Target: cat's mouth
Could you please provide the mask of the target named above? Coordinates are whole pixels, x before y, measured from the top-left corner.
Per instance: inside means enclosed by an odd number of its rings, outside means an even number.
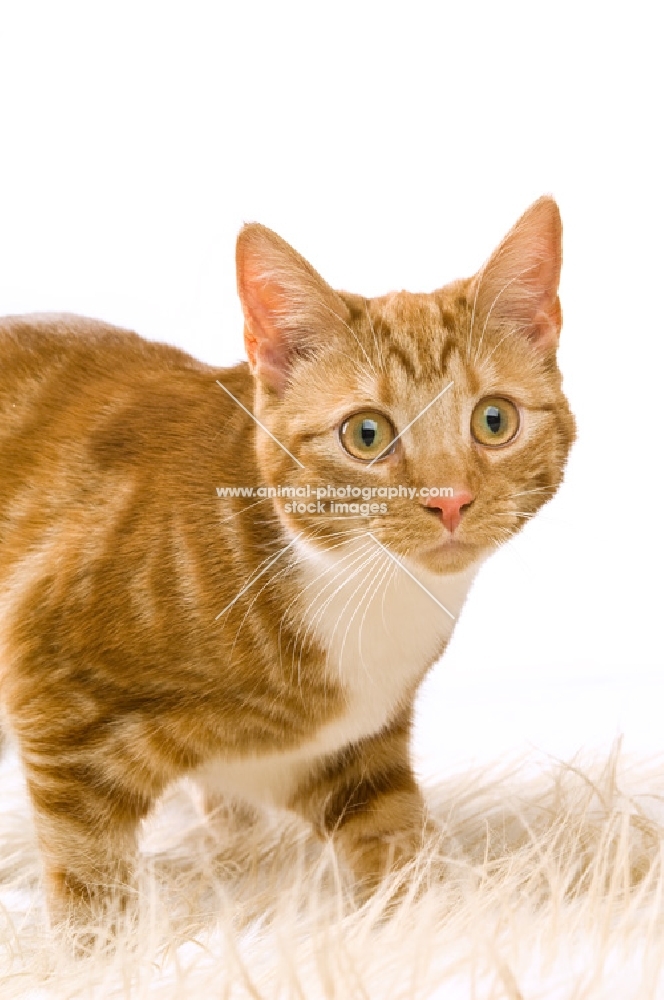
[[[449,537],[434,544],[421,548],[417,554],[416,559],[426,568],[435,572],[454,571],[462,569],[478,558],[481,552],[481,547],[476,544],[459,540],[453,537]]]
[[[433,554],[440,553],[459,553],[466,552],[468,553],[477,551],[477,546],[471,543],[465,542],[451,537],[431,546],[427,547],[426,551]]]

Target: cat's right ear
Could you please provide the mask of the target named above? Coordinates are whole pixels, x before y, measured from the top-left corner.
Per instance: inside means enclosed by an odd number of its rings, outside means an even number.
[[[278,394],[283,394],[293,362],[298,356],[309,356],[332,335],[341,334],[349,318],[347,306],[340,297],[292,247],[267,227],[253,223],[244,226],[238,237],[236,251],[237,285],[244,316],[244,341],[252,373]]]

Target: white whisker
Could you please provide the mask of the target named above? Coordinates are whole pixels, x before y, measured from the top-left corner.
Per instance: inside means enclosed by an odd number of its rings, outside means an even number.
[[[239,598],[260,578],[264,575],[264,574],[295,542],[302,535],[302,531],[283,547],[278,553],[272,557],[264,568],[254,575],[229,604],[215,617],[215,621],[217,620],[236,603]]]
[[[470,360],[470,355],[472,343],[472,339],[476,310],[477,301],[480,288],[487,265],[485,264],[480,271],[474,295],[470,326],[467,344],[467,360]]]
[[[246,505],[239,510],[230,515],[226,516],[221,519],[221,523],[225,523],[233,519],[248,510],[260,504],[272,499],[274,499],[270,497],[263,497],[250,504]]]
[[[475,362],[479,357],[481,347],[489,321],[498,300],[511,285],[537,266],[537,264],[533,264],[520,271],[509,280],[503,286],[496,294],[487,313],[477,349],[475,353]]]
[[[368,364],[377,378],[378,374],[374,364],[367,353],[356,333],[348,323],[340,316],[327,303],[323,302],[321,304],[325,306],[334,317],[341,322],[354,338],[363,354]]]
[[[295,665],[295,654],[297,650],[299,637],[309,612],[314,604],[337,579],[353,567],[354,563],[363,558],[367,546],[363,545],[360,550],[353,549],[337,561],[327,566],[321,574],[302,588],[289,603],[280,621],[279,635],[281,636],[282,626],[285,616],[295,602],[299,600],[306,591],[320,584],[328,574],[335,572],[331,579],[326,582],[320,591],[315,592],[313,598],[300,616],[300,621],[294,637],[291,664],[294,671]],[[298,683],[300,678],[301,656],[310,631],[313,627],[319,615],[323,613],[334,593],[329,598],[324,601],[321,609],[317,609],[314,613],[311,621],[307,624],[299,644],[300,652],[297,665]]]
[[[344,613],[357,592],[363,584],[373,563],[377,560],[378,555],[374,550],[366,556],[360,566],[356,569],[351,578],[341,584],[335,592],[335,594],[339,592],[343,586],[352,582],[353,579],[366,568],[367,572],[360,580],[358,584],[349,595],[340,611],[329,639],[327,650],[327,658],[328,668],[330,665],[329,658],[337,630],[341,624]],[[356,608],[345,631],[343,643],[345,643],[349,627],[357,612]],[[338,662],[339,671],[341,669],[342,659],[339,655]]]
[[[452,619],[456,620],[454,615],[421,583],[394,554],[389,551],[371,532],[366,532],[387,554],[424,592],[428,594],[435,603]]]
[[[370,672],[367,668],[362,651],[362,639],[364,623],[372,602],[377,594],[381,589],[385,577],[396,570],[396,566],[390,560],[385,557],[383,565],[378,569],[376,574],[381,573],[378,583],[374,585],[375,576],[370,582],[368,586],[372,588],[372,592],[361,619],[358,630],[358,650],[361,664],[367,677],[371,678]],[[384,599],[385,593],[383,588],[382,593],[382,617],[384,625]]]
[[[386,372],[386,366],[382,343],[378,340],[370,313],[367,301],[365,299],[365,310],[373,338],[379,363],[383,371]]]

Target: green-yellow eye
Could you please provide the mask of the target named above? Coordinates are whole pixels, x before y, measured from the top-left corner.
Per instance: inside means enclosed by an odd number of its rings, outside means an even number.
[[[386,457],[390,450],[390,445],[395,437],[395,431],[390,421],[383,414],[373,411],[363,411],[352,415],[343,421],[340,427],[339,434],[342,445],[347,452],[355,458],[369,461],[378,457]]]
[[[519,412],[513,403],[503,397],[486,397],[476,405],[471,418],[471,430],[476,441],[485,446],[498,446],[506,444],[516,436],[519,428]]]

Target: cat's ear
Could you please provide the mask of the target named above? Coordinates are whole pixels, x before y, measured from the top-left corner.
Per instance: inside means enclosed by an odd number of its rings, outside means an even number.
[[[561,327],[562,317],[558,291],[562,258],[562,226],[557,204],[551,197],[545,196],[536,201],[521,217],[473,280],[472,294],[474,298],[476,314],[484,323],[501,327],[513,326],[544,352],[556,349]]]
[[[297,356],[308,356],[315,352],[316,348],[342,332],[349,318],[348,308],[341,298],[293,248],[274,232],[261,225],[253,223],[244,226],[238,237],[236,250],[237,284],[245,320],[244,339],[250,366],[253,373],[279,394],[283,392],[292,363]]]

